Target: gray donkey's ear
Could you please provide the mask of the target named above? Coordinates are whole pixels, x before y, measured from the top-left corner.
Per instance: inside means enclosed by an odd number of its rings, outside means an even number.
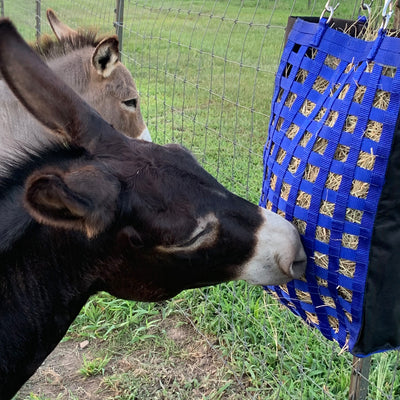
[[[78,33],[60,21],[55,13],[52,9],[48,9],[46,13],[47,14],[47,18],[52,29],[58,40],[60,40],[65,37],[72,36],[76,35]]]
[[[62,137],[66,140],[84,148],[90,152],[94,151],[99,146],[105,149],[110,140],[122,144],[126,139],[123,135],[116,131],[72,89],[58,77],[54,73],[40,58],[20,36],[11,22],[7,19],[0,19],[0,71],[4,80],[14,94],[33,116],[54,134]]]

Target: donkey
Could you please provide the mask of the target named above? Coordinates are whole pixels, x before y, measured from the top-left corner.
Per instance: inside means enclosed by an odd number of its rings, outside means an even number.
[[[30,377],[62,338],[67,329],[90,296],[99,291],[106,291],[115,296],[129,300],[158,301],[173,297],[182,290],[242,279],[257,285],[280,284],[303,275],[306,264],[306,257],[297,232],[288,221],[230,193],[200,166],[190,152],[178,145],[160,145],[127,137],[115,129],[53,72],[23,40],[9,20],[3,18],[0,22],[0,71],[5,81],[20,103],[52,134],[62,139],[32,150],[29,146],[15,160],[0,159],[2,170],[0,177],[0,399],[10,399],[25,381]]]
[[[129,71],[118,59],[118,38],[113,36],[98,39],[94,31],[75,31],[61,22],[50,8],[46,15],[57,39],[53,40],[48,36],[42,37],[32,48],[46,61],[52,70],[70,86],[86,101],[101,114],[103,118],[121,132],[131,137],[140,138],[151,141],[150,135],[142,116],[140,109],[140,100],[135,84]],[[49,136],[36,120],[30,116],[10,91],[4,81],[0,81],[0,155],[12,157],[28,144],[33,149],[42,146],[43,142],[51,140]]]

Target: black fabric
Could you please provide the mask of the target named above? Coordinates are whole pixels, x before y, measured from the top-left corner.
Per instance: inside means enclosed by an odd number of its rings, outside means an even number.
[[[332,18],[329,24],[330,27],[335,29],[341,31],[345,32],[351,36],[356,37],[360,35],[365,28],[365,23],[360,22],[356,22],[353,20],[348,20],[342,19]],[[290,33],[294,24],[298,18],[300,18],[305,21],[318,24],[320,17],[290,16],[288,19],[288,21],[285,32],[285,43],[287,42],[288,36]]]
[[[363,324],[358,340],[353,349],[353,353],[359,355],[366,355],[374,352],[388,350],[400,347],[400,129],[398,121],[392,144],[392,149],[389,160],[386,175],[386,180],[380,199],[376,216],[371,244],[370,257],[364,301]]]

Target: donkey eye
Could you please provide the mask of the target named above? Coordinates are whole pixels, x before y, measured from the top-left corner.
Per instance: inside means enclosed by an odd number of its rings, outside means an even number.
[[[131,99],[121,102],[124,104],[124,105],[130,108],[136,108],[137,106],[137,101],[139,101],[135,98]]]

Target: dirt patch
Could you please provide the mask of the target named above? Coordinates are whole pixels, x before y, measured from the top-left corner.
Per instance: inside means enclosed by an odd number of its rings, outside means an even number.
[[[33,376],[18,393],[16,400],[37,398],[41,400],[44,399],[77,399],[100,400],[109,397],[113,398],[114,394],[109,389],[102,387],[104,376],[108,371],[103,374],[87,377],[78,371],[84,366],[83,360],[92,358],[105,343],[92,343],[82,350],[79,343],[71,340],[59,344]]]
[[[46,360],[36,373],[19,392],[15,400],[54,400],[96,400],[117,399],[136,400],[149,399],[153,400],[162,399],[242,399],[246,397],[244,385],[233,377],[231,371],[226,366],[220,353],[209,344],[216,339],[202,336],[187,322],[172,317],[161,321],[147,332],[145,339],[136,344],[128,344],[128,338],[123,346],[114,340],[104,341],[91,339],[82,350],[81,346],[84,340],[70,340],[59,345]],[[85,376],[82,371],[88,372],[89,367],[97,361],[106,360],[103,367],[93,370],[93,376]]]

